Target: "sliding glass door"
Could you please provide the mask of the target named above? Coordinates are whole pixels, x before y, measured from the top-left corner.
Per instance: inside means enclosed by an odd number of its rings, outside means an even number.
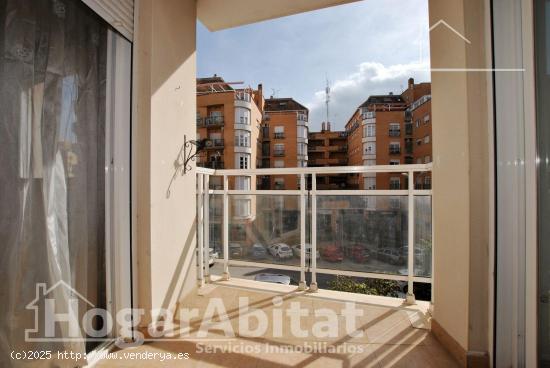
[[[129,121],[130,103],[129,94],[130,44],[112,31],[107,24],[78,0],[0,0],[0,281],[0,366],[12,366],[9,351],[18,350],[89,351],[102,342],[91,330],[107,334],[102,317],[90,319],[90,327],[86,332],[82,323],[87,312],[95,308],[108,309],[114,298],[112,277],[128,277],[127,292],[117,295],[120,304],[127,303],[129,289],[129,273],[120,267],[121,261],[129,264],[129,189],[128,170],[115,175],[116,165],[129,166]],[[46,299],[51,301],[55,312],[63,316],[63,321],[52,324],[53,330],[46,329],[46,316],[40,308],[47,308]],[[126,89],[123,106],[116,103],[117,94]],[[116,46],[126,50],[122,68],[116,58],[122,58]],[[59,361],[58,366],[74,366],[83,362]],[[113,213],[118,216],[119,229],[112,226]],[[74,322],[80,327],[76,332],[72,327]],[[116,186],[123,189],[113,196]],[[120,231],[128,232],[125,236],[120,236]],[[115,113],[120,108],[125,114]]]
[[[534,12],[535,16],[535,45],[536,79],[537,148],[538,160],[538,233],[538,306],[537,316],[538,320],[538,361],[540,367],[550,367],[550,227],[548,223],[550,219],[550,106],[550,49],[550,0],[536,0]]]

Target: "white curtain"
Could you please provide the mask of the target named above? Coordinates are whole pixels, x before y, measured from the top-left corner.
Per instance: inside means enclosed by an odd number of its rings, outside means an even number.
[[[105,308],[104,212],[105,184],[105,108],[107,25],[79,0],[0,0],[0,281],[0,367],[37,366],[72,367],[86,363],[54,359],[47,361],[11,360],[10,351],[46,350],[84,353],[97,345],[79,328],[76,340],[70,330],[71,322],[81,325],[82,316],[90,307]],[[60,283],[61,287],[54,288],[48,297],[55,300],[56,312],[66,314],[70,322],[55,324],[55,340],[36,342],[26,340],[25,332],[38,326],[38,330],[29,336],[36,338],[45,337],[44,320],[35,320],[35,312],[25,307],[36,298],[37,285],[44,283],[48,288]],[[68,301],[81,296],[87,299],[74,306]]]

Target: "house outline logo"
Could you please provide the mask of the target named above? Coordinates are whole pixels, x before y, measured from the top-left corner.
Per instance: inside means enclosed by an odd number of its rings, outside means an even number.
[[[26,305],[25,309],[30,310],[34,310],[34,328],[25,329],[25,341],[32,342],[57,341],[85,341],[84,337],[78,338],[71,337],[67,338],[51,337],[31,337],[31,334],[39,333],[39,310],[38,303],[40,299],[49,299],[45,297],[59,287],[67,288],[69,296],[76,296],[78,300],[83,301],[92,308],[97,307],[71,286],[63,280],[60,280],[48,289],[46,283],[37,283],[35,297],[31,302]]]
[[[471,44],[471,41],[458,31],[447,23],[445,20],[441,19],[429,28],[429,32],[431,32],[435,29],[442,25],[454,33],[464,41],[469,44]]]

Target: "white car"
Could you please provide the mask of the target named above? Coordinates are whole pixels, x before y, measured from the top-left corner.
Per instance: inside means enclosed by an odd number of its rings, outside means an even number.
[[[311,244],[307,243],[305,245],[305,259],[307,260],[311,259],[312,248]],[[301,256],[301,247],[300,245],[296,245],[292,247],[292,251],[293,251],[295,257],[300,258]],[[320,259],[320,254],[318,250],[316,250],[316,259]]]
[[[215,262],[216,259],[219,258],[219,253],[214,250],[215,249],[210,247],[209,250],[209,257],[208,262],[209,266],[213,266]],[[198,248],[196,252],[198,258]]]
[[[268,249],[269,253],[274,257],[281,259],[288,259],[293,257],[293,253],[291,249],[287,244],[281,243],[277,243],[269,246]]]
[[[291,281],[291,279],[288,275],[278,274],[263,273],[255,276],[254,280],[259,281],[273,283],[286,285],[290,285]]]

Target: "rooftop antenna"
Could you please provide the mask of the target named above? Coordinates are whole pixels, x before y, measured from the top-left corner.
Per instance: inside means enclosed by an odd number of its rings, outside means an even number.
[[[330,86],[328,78],[328,76],[326,76],[326,83],[325,94],[326,112],[326,121],[328,124],[329,120],[329,111],[330,93]]]
[[[271,98],[276,98],[277,93],[281,90],[277,90],[273,88],[271,88],[272,91]]]

